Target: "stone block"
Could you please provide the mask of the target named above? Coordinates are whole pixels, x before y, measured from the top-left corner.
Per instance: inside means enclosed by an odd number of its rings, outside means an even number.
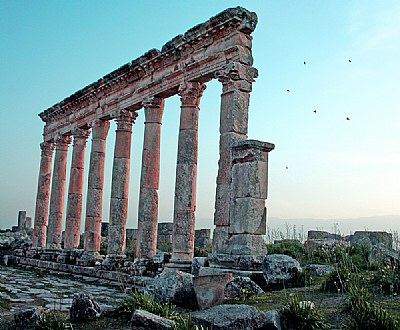
[[[139,230],[135,229],[126,229],[126,239],[131,241],[136,240],[137,235],[137,231]]]
[[[254,161],[250,162],[237,163],[232,166],[232,196],[240,198],[247,197],[261,198],[266,199],[267,197],[268,171],[268,163],[264,161]]]
[[[88,186],[92,189],[103,189],[104,181],[104,166],[105,154],[103,153],[92,153],[91,156],[90,162],[90,166],[88,180]]]
[[[131,319],[131,323],[132,329],[147,329],[160,330],[175,329],[175,322],[171,320],[165,318],[140,309],[133,312]]]
[[[25,229],[26,227],[26,211],[19,211],[18,214],[18,227],[21,231],[21,229]]]
[[[220,129],[220,133],[233,132],[244,134],[247,134],[248,130],[248,113],[250,93],[244,92],[238,90],[234,90],[222,94],[221,101]]]
[[[198,117],[199,109],[196,107],[187,107],[183,106],[181,111],[180,124],[180,129],[183,130],[197,130],[198,126]]]
[[[243,140],[239,141],[232,146],[232,150],[233,158],[237,160],[248,161],[256,161],[254,160],[264,161],[268,162],[268,153],[274,149],[275,145],[271,143],[255,140],[247,139],[249,140]]]
[[[230,183],[231,179],[232,155],[232,147],[239,141],[247,139],[247,135],[231,132],[221,132],[219,144],[219,152],[220,156],[219,161],[219,165],[217,181],[218,184],[226,184]]]
[[[216,226],[213,233],[213,253],[219,254],[220,253],[227,253],[228,249],[229,239],[229,227],[227,226]]]
[[[158,223],[158,229],[157,231],[158,235],[172,235],[173,229],[173,222],[165,222],[161,223],[162,222]]]
[[[196,164],[198,157],[198,137],[197,130],[187,129],[181,130],[179,132],[179,142],[177,160],[178,158],[178,164]]]
[[[107,222],[102,222],[101,225],[101,236],[103,237],[107,237],[108,235],[108,229],[109,223]]]
[[[200,230],[195,230],[195,243],[194,241],[195,247],[204,249],[210,246],[211,246],[211,242],[212,242],[210,237],[211,233],[211,230],[209,229],[198,229]]]
[[[255,256],[266,255],[267,251],[266,245],[263,239],[262,235],[242,234],[238,234],[236,235],[231,235],[229,239],[228,244],[227,250],[228,254],[239,255],[257,255]]]
[[[230,224],[229,234],[251,234],[266,235],[266,215],[265,200],[261,199],[246,197],[248,198],[237,198],[231,201]]]
[[[225,184],[218,184],[216,191],[215,205],[214,224],[217,226],[229,226],[229,216],[230,202],[231,186],[229,182]]]
[[[175,199],[175,209],[180,210],[185,210],[194,209],[196,204],[196,186],[197,168],[197,164],[177,164],[176,171]]]
[[[123,199],[121,198],[128,198],[129,188],[130,165],[128,161],[124,158],[114,158],[114,162],[112,178],[112,182],[111,193],[112,197]]]
[[[131,137],[132,133],[131,132],[119,130],[117,129],[116,137],[116,141],[114,151],[114,160],[118,158],[121,158],[130,159],[130,154],[131,150],[130,145],[131,147]]]
[[[32,227],[32,218],[30,217],[26,217],[26,229],[31,229]]]
[[[223,303],[225,299],[224,291],[227,284],[233,280],[233,274],[219,274],[217,275],[194,277],[193,282],[199,308],[204,309],[209,308],[215,305],[218,305]]]
[[[102,216],[102,210],[100,206],[102,205],[103,194],[102,190],[95,189],[91,189],[89,190],[88,191],[88,196],[86,204],[86,215],[89,217],[94,217],[101,218]]]
[[[194,257],[193,260],[191,267],[191,274],[196,277],[200,275],[200,269],[203,267],[209,267],[209,264],[208,257]]]

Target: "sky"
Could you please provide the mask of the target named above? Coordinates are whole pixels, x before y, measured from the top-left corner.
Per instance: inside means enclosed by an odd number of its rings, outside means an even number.
[[[2,120],[0,135],[0,229],[16,225],[18,210],[25,210],[34,217],[42,135],[44,124],[37,115],[82,88],[153,48],[160,49],[166,42],[227,8],[241,6],[258,14],[258,24],[253,34],[254,66],[260,71],[251,94],[249,114],[249,138],[275,143],[276,148],[270,153],[269,176],[268,217],[287,219],[291,218],[336,219],[400,214],[400,60],[400,1],[251,0],[247,1],[163,0],[126,0],[44,1],[0,0],[0,108]],[[208,83],[200,104],[196,228],[213,227],[215,184],[218,163],[219,115],[221,84],[215,80]],[[180,105],[179,96],[166,99],[161,138],[161,165],[159,199],[159,221],[172,221]],[[139,185],[144,126],[144,115],[142,109],[133,128],[128,227],[136,229]],[[112,122],[107,144],[103,218],[108,222],[113,153],[116,124]],[[383,227],[400,229],[400,223],[382,223]],[[86,156],[86,173],[89,164],[90,142],[89,138]],[[72,148],[70,148],[67,175],[68,179]],[[87,185],[86,174],[84,193]]]

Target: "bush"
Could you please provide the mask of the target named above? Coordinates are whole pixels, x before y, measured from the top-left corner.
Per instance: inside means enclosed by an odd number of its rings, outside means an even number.
[[[390,261],[384,265],[380,265],[380,266],[373,279],[372,283],[378,287],[382,293],[391,294],[400,294],[400,273],[399,266],[398,262],[394,261]]]
[[[346,320],[343,329],[348,330],[374,330],[378,329],[383,330],[391,330],[400,329],[400,321],[397,315],[390,314],[385,310],[377,302],[373,302],[369,293],[366,288],[354,288],[349,291],[349,301],[346,308],[350,313],[350,317]]]
[[[299,262],[305,258],[305,250],[304,246],[301,242],[294,240],[290,241],[290,240],[285,242],[285,241],[278,244],[268,244],[267,246],[268,254],[282,254],[287,255],[299,261]]]
[[[73,329],[71,324],[67,318],[67,315],[64,313],[56,311],[52,311],[47,313],[42,314],[42,315],[37,325],[35,326],[35,330],[62,330]]]
[[[286,328],[290,330],[303,330],[326,329],[330,329],[329,325],[321,313],[316,309],[312,306],[308,304],[301,304],[298,296],[294,295],[289,298],[288,304],[280,312],[282,320]]]

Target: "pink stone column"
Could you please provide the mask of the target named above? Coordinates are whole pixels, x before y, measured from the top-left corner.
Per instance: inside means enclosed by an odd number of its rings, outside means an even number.
[[[143,102],[145,115],[145,122],[144,143],[142,159],[141,182],[140,187],[138,218],[138,228],[136,248],[136,257],[140,260],[147,260],[152,258],[156,254],[157,236],[158,210],[158,195],[159,183],[160,161],[160,141],[162,118],[164,107],[164,99],[157,97],[152,97],[147,99]]]
[[[67,162],[68,146],[71,142],[71,136],[58,136],[55,141],[56,148],[52,184],[50,202],[49,220],[48,227],[46,248],[49,250],[61,250],[62,230],[62,224],[64,212],[64,204],[66,180],[66,168]]]
[[[86,255],[91,255],[90,259],[100,251],[101,229],[102,217],[103,207],[102,209],[103,199],[104,177],[104,168],[106,152],[106,140],[110,125],[110,121],[96,120],[91,124],[92,135],[92,139],[88,181],[86,208],[85,230],[84,253]]]
[[[179,94],[181,97],[181,111],[176,174],[174,209],[173,250],[170,267],[185,270],[190,270],[194,252],[194,238],[196,199],[197,165],[198,151],[198,119],[200,98],[206,86],[202,83],[198,82],[191,82],[187,83],[182,83],[179,89]]]
[[[130,177],[130,160],[131,144],[132,126],[138,113],[123,109],[113,114],[117,122],[116,138],[114,154],[114,158],[112,179],[110,210],[110,217],[108,235],[108,248],[105,265],[115,260],[125,258],[124,254],[126,243],[126,226],[128,207],[129,179]]]
[[[229,215],[230,201],[232,159],[232,147],[236,142],[247,139],[248,125],[248,113],[250,94],[252,87],[252,83],[257,75],[257,70],[250,66],[234,62],[226,65],[224,69],[216,73],[216,75],[223,87],[221,98],[220,121],[220,135],[219,150],[220,156],[217,180],[214,221],[215,226],[213,238],[213,254],[226,253],[228,236],[229,236],[230,214]]]
[[[74,138],[72,159],[68,195],[66,221],[64,249],[74,249],[78,248],[80,237],[80,229],[82,213],[82,197],[84,177],[84,168],[86,145],[87,139],[90,133],[89,130],[77,128],[72,133]]]
[[[50,142],[45,142],[40,145],[42,151],[41,154],[41,160],[39,174],[36,204],[34,226],[32,241],[32,248],[46,248],[46,233],[48,221],[48,217],[50,194],[50,188],[52,168],[52,164],[54,145]]]

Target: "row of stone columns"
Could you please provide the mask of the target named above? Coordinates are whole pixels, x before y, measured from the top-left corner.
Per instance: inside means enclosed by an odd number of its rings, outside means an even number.
[[[61,249],[68,146],[74,139],[66,215],[65,250],[73,250],[78,247],[80,235],[80,226],[82,215],[82,200],[84,177],[84,163],[86,143],[90,130],[77,128],[68,135],[59,136],[52,142],[41,143],[42,152],[37,195],[33,244],[33,248],[44,248],[51,251],[57,251]],[[176,265],[190,265],[193,255],[196,200],[197,161],[198,143],[198,122],[199,104],[205,85],[198,82],[182,83],[178,91],[182,101],[180,125],[176,177],[174,216],[174,237],[172,262]],[[156,245],[158,214],[158,197],[160,162],[160,142],[162,118],[164,107],[164,99],[159,97],[150,97],[143,102],[145,117],[145,127],[139,200],[137,257],[142,260],[152,259],[156,252]],[[130,158],[132,126],[137,116],[137,112],[121,109],[113,114],[117,124],[113,166],[110,208],[108,248],[106,262],[124,257],[129,187]],[[86,206],[84,251],[83,260],[99,259],[102,212],[102,200],[104,185],[104,170],[106,139],[110,124],[108,120],[96,120],[90,126],[92,133],[92,145],[90,159]],[[54,145],[55,153],[53,175],[51,181],[51,170]]]

